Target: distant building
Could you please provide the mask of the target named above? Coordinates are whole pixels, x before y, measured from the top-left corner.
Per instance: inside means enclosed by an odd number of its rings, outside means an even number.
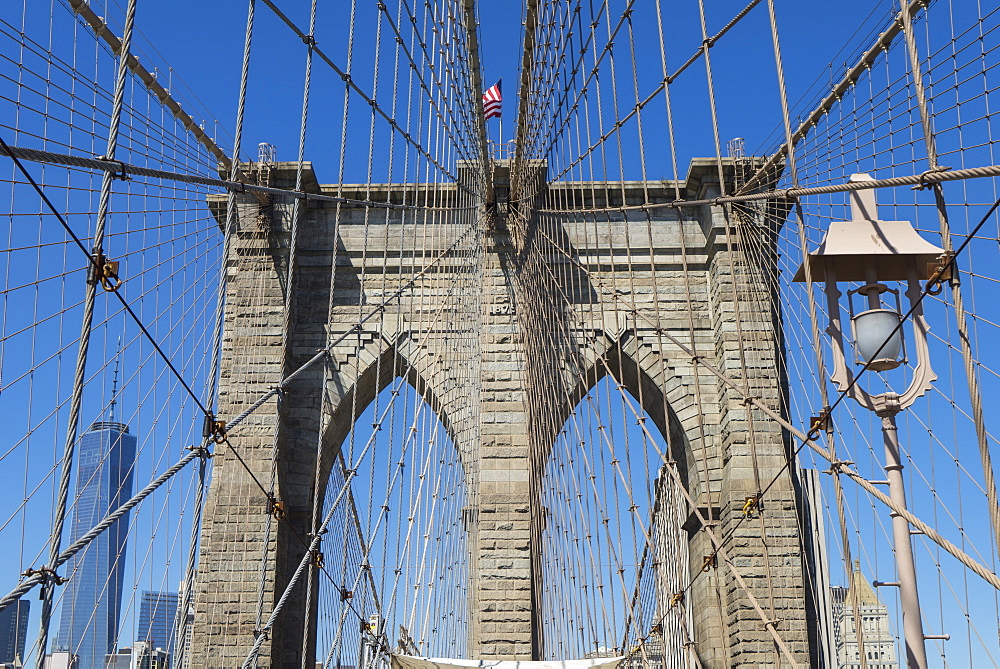
[[[174,658],[179,657],[180,661],[173,669],[190,669],[191,665],[191,649],[193,637],[194,621],[194,612],[193,601],[189,599],[188,611],[184,615],[184,625],[183,630],[184,638],[180,641],[176,650],[180,652],[172,652],[171,662],[174,663]],[[186,581],[181,581],[179,591],[178,616],[175,620],[174,624],[175,628],[174,635],[181,624],[180,613],[180,606],[184,599],[186,591],[187,585]]]
[[[59,651],[45,655],[41,669],[78,669],[79,666],[77,657],[71,653],[63,651]]]
[[[131,648],[127,647],[120,648],[116,653],[105,655],[104,669],[167,669],[170,659],[168,653],[161,648],[155,648],[144,642],[136,642]]]
[[[129,647],[118,648],[116,653],[106,655],[105,660],[105,669],[131,669],[132,659],[132,649]]]
[[[143,591],[141,598],[139,612],[139,621],[136,641],[146,643],[152,648],[163,648],[170,657],[174,656],[174,641],[179,595],[173,592],[159,592]]]
[[[855,561],[850,587],[831,587],[835,643],[839,669],[862,669],[861,652],[865,652],[865,661],[868,669],[898,669],[895,640],[890,630],[888,612],[871,586],[862,575],[859,561]],[[856,598],[859,609],[863,650],[859,647],[854,616],[854,602]]]
[[[78,669],[104,669],[105,656],[113,652],[118,637],[129,517],[128,512],[67,562],[65,574],[69,577],[62,603],[59,632],[53,646],[54,651],[64,651],[77,655],[79,663]],[[73,543],[132,496],[132,482],[136,451],[136,437],[130,434],[127,425],[111,421],[94,423],[80,440],[77,472],[76,493],[69,543]]]
[[[11,605],[0,613],[0,663],[18,663],[23,662],[30,606],[30,600],[22,599]]]
[[[807,605],[814,624],[810,626],[810,643],[816,651],[812,661],[816,667],[839,667],[834,628],[831,579],[827,537],[823,513],[824,503],[819,470],[799,467],[798,473],[802,494],[800,498],[804,564],[811,585],[805,592]]]

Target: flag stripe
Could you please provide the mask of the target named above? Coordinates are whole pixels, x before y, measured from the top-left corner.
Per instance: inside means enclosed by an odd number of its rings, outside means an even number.
[[[498,81],[495,85],[491,86],[482,96],[484,109],[484,115],[486,119],[497,117],[501,117],[502,104],[501,81]]]

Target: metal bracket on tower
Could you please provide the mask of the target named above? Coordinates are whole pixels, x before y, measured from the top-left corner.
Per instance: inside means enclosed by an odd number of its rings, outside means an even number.
[[[266,512],[277,520],[282,519],[285,515],[286,511],[284,502],[279,500],[272,494],[268,494],[267,502],[267,508]]]
[[[747,518],[752,518],[755,512],[759,512],[762,511],[762,505],[760,504],[762,496],[762,492],[758,492],[754,495],[745,497],[745,502],[742,508],[743,515]]]

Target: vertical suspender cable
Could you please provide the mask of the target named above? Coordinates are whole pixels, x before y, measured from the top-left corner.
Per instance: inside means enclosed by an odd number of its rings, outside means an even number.
[[[215,385],[220,362],[222,334],[225,304],[227,275],[226,270],[232,234],[236,220],[236,192],[230,189],[227,194],[226,224],[224,230],[223,251],[220,263],[219,291],[216,309],[216,319],[215,330],[217,340],[212,352],[212,365],[213,375],[209,382],[212,390],[206,400],[206,406],[213,406]],[[231,181],[236,181],[239,175],[239,156],[241,148],[250,56],[255,9],[255,0],[249,0],[238,102],[233,144],[231,169],[229,177]]]
[[[195,569],[198,547],[198,542],[203,514],[203,506],[207,473],[207,440],[202,449],[201,459],[199,463],[197,487],[191,531],[183,591],[180,595],[174,623],[173,666],[180,668],[185,666],[186,639],[188,632],[188,612],[193,604],[193,598],[192,593],[195,581]]]

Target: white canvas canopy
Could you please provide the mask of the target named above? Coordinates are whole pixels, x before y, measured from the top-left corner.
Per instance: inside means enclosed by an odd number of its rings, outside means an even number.
[[[509,661],[415,657],[398,654],[393,654],[391,659],[392,669],[467,669],[471,668],[490,669],[615,669],[624,658],[624,656],[605,658],[570,660],[536,661]]]

